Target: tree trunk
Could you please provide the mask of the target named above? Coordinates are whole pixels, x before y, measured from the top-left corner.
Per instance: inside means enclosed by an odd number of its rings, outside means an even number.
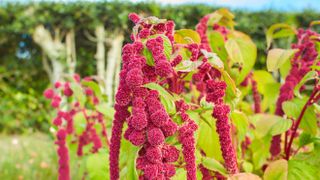
[[[95,29],[95,35],[97,43],[97,50],[95,56],[95,57],[97,61],[97,74],[99,78],[104,79],[105,75],[105,68],[106,64],[105,57],[105,43],[104,45],[105,39],[105,29],[103,25],[98,25]]]
[[[54,37],[52,37],[51,33],[46,29],[45,29],[43,25],[40,25],[35,28],[35,30],[33,34],[33,38],[34,42],[38,44],[41,48],[44,54],[43,57],[43,65],[52,83],[56,82],[56,81],[60,80],[61,77],[65,69],[65,63],[63,62],[65,58],[66,53],[65,49],[65,45],[60,41],[62,41],[62,37],[60,35],[60,29],[56,28],[55,30]],[[50,67],[49,62],[47,61],[47,57],[49,58],[51,65],[51,70]]]
[[[117,69],[120,66],[121,50],[124,38],[123,34],[119,34],[114,37],[112,37],[110,50],[108,51],[107,58],[107,65],[105,82],[106,86],[106,93],[109,99],[108,101],[108,105],[113,105],[114,94],[113,91],[113,86],[117,86],[116,82],[115,84],[114,82],[115,72],[117,72],[116,68]],[[118,75],[117,73],[116,76]]]
[[[74,29],[71,29],[66,35],[66,60],[67,64],[66,64],[68,71],[69,74],[73,74],[75,73],[76,61],[76,55],[75,38],[75,34]]]

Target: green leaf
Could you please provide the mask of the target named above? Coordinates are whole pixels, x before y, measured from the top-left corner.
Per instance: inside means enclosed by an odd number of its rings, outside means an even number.
[[[190,29],[179,29],[181,30],[176,30],[174,36],[174,40],[176,43],[183,44],[189,44],[194,43],[199,44],[201,43],[201,39],[198,33],[198,32],[195,31]]]
[[[198,147],[205,152],[206,156],[209,157],[219,160],[222,160],[222,154],[220,148],[219,136],[218,135],[216,131],[215,121],[212,117],[212,110],[210,111],[206,111],[206,112],[202,114],[202,117],[206,119],[206,121],[200,121],[198,133],[197,146]],[[210,125],[207,124],[210,123]]]
[[[112,120],[114,116],[114,112],[115,112],[113,107],[108,106],[107,103],[104,102],[99,104],[96,107],[97,111],[101,113],[110,120]]]
[[[282,79],[285,79],[286,77],[289,73],[291,68],[292,68],[291,61],[287,61],[278,69],[280,70],[280,74]]]
[[[209,42],[210,47],[212,51],[213,52],[217,54],[221,59],[224,63],[226,66],[227,64],[227,59],[228,55],[226,50],[225,47],[224,38],[221,33],[214,31],[208,31],[207,34]]]
[[[254,121],[254,126],[256,127],[254,132],[255,132],[257,137],[263,137],[267,135],[272,135],[272,136],[280,134],[286,131],[291,127],[292,123],[292,121],[287,119],[285,119],[279,116],[268,114],[257,114],[252,117],[257,119],[255,123]]]
[[[240,48],[236,40],[232,39],[230,39],[225,43],[225,47],[230,58],[232,63],[240,63],[240,64],[244,63],[244,59],[241,52]]]
[[[227,173],[227,172],[223,165],[221,164],[220,163],[220,162],[212,158],[207,157],[203,157],[202,163],[204,167],[205,167],[210,170],[219,172],[220,173],[225,176]]]
[[[252,163],[248,162],[249,161],[244,161],[242,165],[243,170],[246,172],[252,172],[253,171],[253,167]]]
[[[189,72],[197,70],[197,69],[202,63],[202,61],[196,61],[184,60],[175,67],[173,68],[177,71],[182,72]]]
[[[175,105],[175,100],[173,96],[169,93],[161,86],[155,83],[147,83],[149,84],[145,84],[144,87],[154,90],[157,90],[159,92],[160,98],[160,99],[166,110],[169,114],[175,114],[176,110]]]
[[[317,131],[317,117],[315,113],[315,106],[308,106],[303,116],[299,127],[303,129],[306,133],[308,133],[312,135],[316,135]],[[298,118],[301,112],[307,101],[307,99],[306,98],[302,99],[295,98],[294,100],[288,101],[282,103],[282,108],[285,114],[289,117],[296,119]]]
[[[287,37],[295,34],[295,29],[290,26],[287,24],[282,23],[278,23],[273,25],[268,29],[266,34],[267,44],[267,49],[269,49],[272,41],[274,39],[283,37]],[[276,32],[275,31],[279,29],[281,30]]]
[[[178,168],[175,175],[172,177],[172,180],[178,180],[187,179],[187,174],[186,170],[182,168]]]
[[[268,107],[270,112],[274,112],[275,110],[275,104],[277,100],[279,94],[280,88],[280,83],[276,82],[274,83],[269,83],[265,84],[265,88],[262,101],[262,109],[265,110],[266,110]],[[259,85],[259,82],[258,83]]]
[[[233,123],[233,124],[236,128],[237,129],[237,133],[238,141],[241,142],[245,139],[246,134],[248,130],[249,124],[247,116],[246,117],[245,113],[236,110],[231,113],[230,117]]]
[[[249,147],[252,153],[252,161],[254,166],[254,170],[257,170],[261,168],[266,162],[266,161],[270,154],[269,150],[271,142],[272,136],[268,135],[261,138],[257,138],[253,139],[253,140]]]
[[[167,36],[160,34],[156,34],[158,35],[153,35],[148,38],[148,39],[157,38],[159,35],[163,40],[164,53],[168,61],[170,61],[171,57],[172,50],[172,46],[170,41]],[[153,66],[155,61],[154,60],[154,59],[151,52],[146,48],[148,47],[144,47],[143,52],[142,52],[144,56],[145,56],[147,60],[146,62],[149,66]]]
[[[74,96],[77,100],[78,101],[79,101],[81,107],[83,107],[86,100],[86,96],[84,94],[82,89],[79,84],[75,83],[71,83],[71,88],[73,92]]]
[[[288,180],[295,180],[299,179],[310,180],[317,180],[319,176],[320,178],[319,170],[317,167],[319,164],[317,166],[313,166],[303,161],[293,160],[289,160],[288,165]]]
[[[145,58],[146,56],[146,61],[147,65],[152,66],[154,66],[155,63],[151,52],[146,48],[148,47],[144,47],[143,52],[142,53]]]
[[[252,70],[253,67],[255,63],[257,55],[257,50],[256,45],[251,41],[253,40],[249,39],[245,36],[241,36],[237,37],[233,37],[236,42],[239,48],[239,52],[240,52],[243,59],[243,63],[241,65],[241,70],[239,70],[239,74],[234,77],[232,77],[236,80],[236,84],[240,84]]]
[[[73,118],[75,130],[77,134],[81,134],[86,128],[86,124],[87,122],[85,117],[82,111],[81,111],[77,113],[76,113]]]
[[[277,81],[273,78],[272,74],[266,71],[262,70],[256,70],[254,71],[253,72],[253,76],[252,76],[255,81],[257,82],[257,86],[258,90],[261,94],[265,94],[266,92],[265,85],[269,83],[274,83]]]
[[[108,161],[109,163],[108,153],[106,149],[102,150],[100,150],[99,153],[92,154],[91,153],[87,159],[86,164],[87,169],[89,178],[93,180],[107,179],[109,178],[109,174]]]
[[[292,121],[288,119],[279,119],[271,128],[269,134],[274,135],[278,135],[283,133],[287,131],[292,125]]]
[[[283,64],[291,58],[297,51],[296,49],[288,49],[288,50],[276,48],[274,49],[269,50],[267,57],[267,67],[268,71],[275,71],[280,68]]]
[[[296,96],[300,98],[302,98],[301,93],[300,95],[300,90],[301,86],[302,86],[308,81],[314,79],[319,78],[318,75],[319,74],[315,71],[309,71],[299,82],[295,87],[294,90],[295,97]]]
[[[299,147],[302,147],[313,142],[314,140],[310,134],[303,132],[299,137]]]
[[[279,160],[275,161],[274,161],[269,164],[264,173],[263,179],[266,180],[287,180],[288,168],[288,162],[286,160],[282,159]]]

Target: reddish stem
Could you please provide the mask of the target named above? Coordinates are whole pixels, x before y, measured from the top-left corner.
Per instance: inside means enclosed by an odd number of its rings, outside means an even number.
[[[304,106],[301,112],[293,129],[293,133],[291,135],[286,151],[286,159],[289,160],[290,156],[291,147],[298,128],[301,122],[303,116],[308,106],[312,104],[313,103],[311,103],[314,97],[317,93],[318,92],[316,86],[315,87],[315,88],[310,96],[308,100]]]

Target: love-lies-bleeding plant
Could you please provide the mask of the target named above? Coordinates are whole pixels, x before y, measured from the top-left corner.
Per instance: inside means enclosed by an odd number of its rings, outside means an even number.
[[[281,116],[284,114],[282,107],[283,102],[290,100],[294,98],[294,89],[308,72],[312,70],[312,65],[320,65],[317,59],[318,55],[316,48],[317,37],[320,35],[309,29],[306,30],[300,29],[297,32],[297,43],[292,45],[292,49],[296,49],[296,52],[291,60],[291,68],[286,78],[284,83],[281,87],[279,97],[277,101],[275,114]],[[281,140],[281,135],[273,136],[272,143],[270,149],[271,154],[274,156],[279,154],[281,150],[280,144]],[[284,146],[285,151],[287,154],[291,146],[292,140],[288,138],[290,131],[286,132]],[[297,129],[293,130],[294,135],[296,130]],[[287,158],[290,155],[286,154]],[[298,91],[303,90],[302,88]],[[300,124],[299,120],[297,123]]]
[[[226,9],[220,9],[212,13],[204,16],[193,30],[189,29],[176,30],[174,21],[149,17],[143,17],[133,13],[128,14],[134,25],[130,36],[131,42],[125,43],[122,49],[121,68],[119,75],[119,84],[115,97],[115,106],[107,107],[107,97],[101,93],[99,79],[74,77],[66,77],[64,81],[55,83],[54,88],[45,90],[44,96],[51,100],[51,106],[56,110],[53,122],[59,159],[59,179],[67,180],[71,178],[72,169],[70,163],[74,154],[83,159],[89,159],[90,155],[100,155],[86,161],[88,168],[82,178],[102,178],[114,180],[123,179],[157,180],[180,179],[196,180],[229,179],[265,179],[302,179],[306,177],[318,177],[318,162],[320,149],[319,136],[320,99],[319,68],[320,35],[311,29],[297,31],[287,24],[275,24],[267,30],[267,45],[270,49],[273,39],[296,35],[296,40],[291,49],[274,48],[268,51],[267,62],[267,69],[275,73],[270,73],[264,70],[254,70],[257,53],[257,48],[249,36],[237,30],[233,14]],[[109,129],[111,131],[110,144],[108,136]],[[96,165],[106,169],[96,169]],[[311,22],[314,26],[320,22]],[[113,119],[112,123],[106,119]]]
[[[232,140],[232,126],[229,117],[231,110],[228,104],[236,97],[237,90],[234,82],[224,67],[224,62],[201,41],[201,36],[195,31],[186,29],[174,30],[174,22],[158,19],[154,17],[142,18],[133,13],[128,16],[135,24],[131,38],[133,42],[124,45],[122,52],[122,69],[120,73],[120,84],[116,96],[115,115],[113,123],[110,150],[110,179],[114,180],[120,178],[119,160],[122,131],[124,124],[128,126],[124,133],[124,138],[139,148],[137,157],[135,157],[137,173],[141,179],[164,179],[173,177],[178,168],[186,169],[186,178],[190,180],[197,179],[197,172],[205,172],[208,177],[222,177],[217,170],[206,170],[207,164],[198,164],[196,155],[200,154],[201,148],[197,149],[197,138],[196,133],[199,129],[199,124],[205,122],[206,118],[193,119],[192,111],[198,111],[202,113],[208,111],[212,113],[211,119],[216,125],[216,132],[219,138],[220,146],[226,169],[229,174],[237,174],[239,171],[236,152]],[[232,32],[217,21],[212,29],[225,37],[221,41],[228,41],[227,35]],[[226,92],[231,93],[232,97],[225,101]],[[207,29],[210,25],[205,24],[202,28]],[[211,20],[215,17],[207,16]],[[197,26],[199,31],[201,24]]]
[[[109,143],[105,121],[105,111],[102,111],[103,104],[99,102],[102,98],[98,84],[96,84],[92,78],[87,77],[81,80],[79,75],[76,74],[72,77],[66,77],[64,82],[55,82],[54,89],[50,88],[44,91],[44,95],[46,98],[51,100],[51,105],[56,111],[56,116],[51,123],[57,128],[56,137],[56,143],[58,146],[57,152],[59,159],[59,173],[58,180],[66,180],[70,179],[70,153],[74,153],[79,157],[96,153],[105,145],[108,149]],[[69,146],[72,146],[76,145],[77,147],[75,152],[69,150]]]

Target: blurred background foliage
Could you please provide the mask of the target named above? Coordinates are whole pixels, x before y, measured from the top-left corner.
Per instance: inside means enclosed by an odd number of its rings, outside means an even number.
[[[176,29],[185,28],[189,28],[193,29],[201,17],[217,9],[217,7],[202,5],[195,5],[165,6],[154,3],[105,2],[100,2],[90,3],[86,2],[68,3],[54,3],[43,2],[39,3],[4,4],[0,5],[0,117],[0,132],[11,133],[20,133],[36,131],[49,131],[50,111],[49,105],[44,99],[42,95],[43,90],[50,85],[50,81],[42,65],[42,53],[40,47],[33,41],[32,34],[37,25],[42,25],[53,33],[58,26],[63,32],[74,28],[77,56],[77,61],[76,72],[82,76],[92,75],[96,74],[96,61],[94,57],[96,50],[96,44],[89,40],[86,35],[87,32],[93,32],[95,27],[100,24],[103,24],[107,33],[120,32],[125,35],[125,42],[129,42],[130,30],[132,25],[127,18],[128,13],[135,12],[145,16],[150,15],[168,19],[174,19],[176,25]],[[268,27],[273,24],[284,22],[296,27],[307,27],[311,21],[320,19],[320,13],[310,10],[305,10],[302,12],[291,13],[285,12],[277,12],[270,10],[255,12],[251,12],[239,10],[235,10],[236,29],[246,33],[250,35],[258,47],[258,57],[255,69],[265,69],[266,52],[265,33]]]

